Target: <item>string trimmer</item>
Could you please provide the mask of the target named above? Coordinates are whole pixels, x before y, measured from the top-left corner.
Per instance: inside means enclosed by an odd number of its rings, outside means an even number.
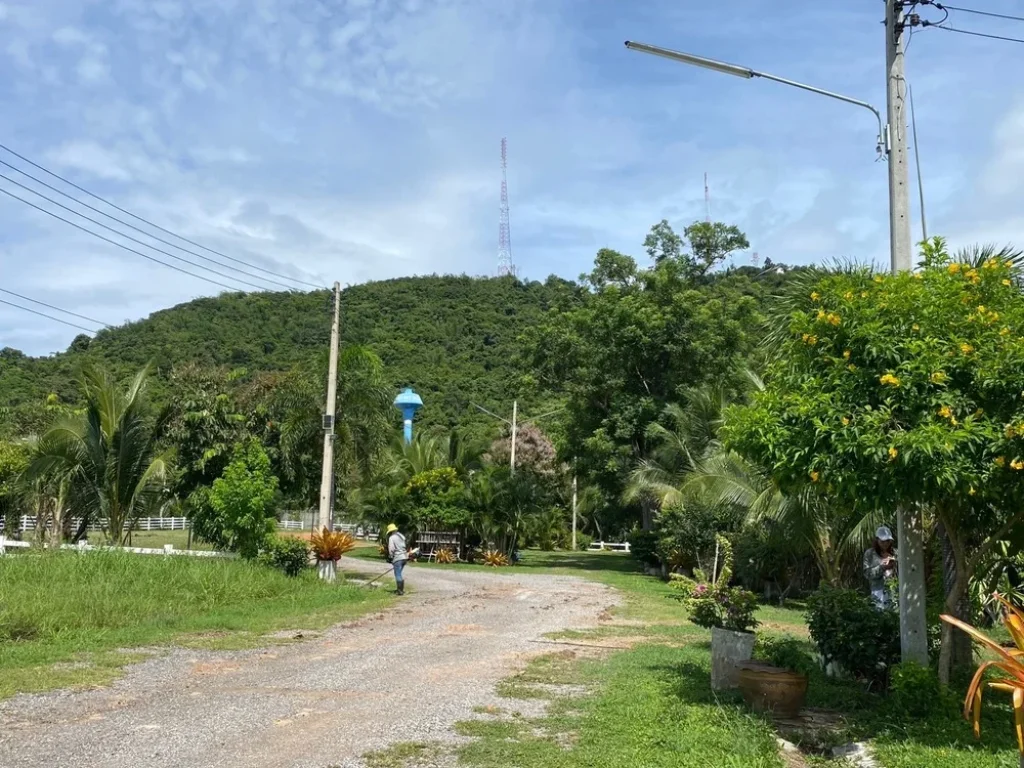
[[[389,569],[362,585],[362,586],[367,587],[382,578],[386,576],[394,570],[394,564]],[[419,554],[419,548],[415,548],[408,553],[411,559]]]

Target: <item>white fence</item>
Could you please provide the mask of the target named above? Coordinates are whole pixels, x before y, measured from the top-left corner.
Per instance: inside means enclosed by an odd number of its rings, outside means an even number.
[[[168,544],[161,548],[119,547],[99,547],[90,545],[83,541],[76,544],[63,544],[60,548],[66,550],[72,550],[80,552],[105,551],[117,551],[138,554],[166,555],[214,558],[237,558],[237,553],[199,550],[179,550]],[[7,539],[0,533],[0,555],[4,555],[7,548],[30,548],[32,543],[24,541]]]
[[[187,517],[152,517],[150,518],[140,518],[133,527],[133,531],[186,531],[191,527]],[[334,530],[350,533],[354,536],[366,539],[376,538],[379,534],[378,530],[368,528],[355,524],[335,522]],[[300,520],[284,519],[278,521],[278,529],[300,531],[313,529],[314,525],[312,517],[304,516]],[[34,531],[37,526],[37,516],[25,515],[20,517],[18,531]],[[87,531],[100,531],[103,527],[102,521],[96,520],[87,527]],[[70,526],[73,530],[77,530],[81,522],[80,518],[72,518]],[[4,530],[3,521],[0,517],[0,533]]]
[[[595,551],[619,551],[630,552],[630,544],[627,542],[611,542],[595,541],[590,544],[589,549]]]

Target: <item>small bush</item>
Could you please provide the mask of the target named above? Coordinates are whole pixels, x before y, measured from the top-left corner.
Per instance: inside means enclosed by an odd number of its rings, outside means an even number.
[[[877,610],[871,599],[852,590],[822,588],[808,599],[808,623],[811,636],[827,664],[835,662],[855,677],[879,682],[885,680],[889,668],[900,659],[899,615],[891,610]]]
[[[298,538],[275,536],[268,541],[265,547],[258,556],[258,562],[265,565],[279,569],[289,576],[298,576],[309,564],[310,548],[304,540]]]
[[[926,717],[946,707],[949,703],[948,697],[941,687],[936,673],[930,668],[914,662],[904,662],[893,665],[890,671],[890,690],[892,707],[901,715],[917,718]]]
[[[484,565],[492,567],[505,567],[511,565],[509,558],[502,552],[495,550],[490,550],[482,553],[481,558]]]
[[[658,535],[654,532],[634,528],[627,538],[630,545],[631,555],[645,565],[653,567],[660,565],[660,560],[657,553]]]
[[[806,651],[802,643],[795,638],[789,637],[782,638],[762,635],[758,637],[754,652],[754,658],[768,663],[781,669],[785,669],[800,674],[808,676],[817,668],[816,663]]]
[[[435,561],[440,564],[451,564],[457,562],[457,558],[450,548],[440,548],[436,554]]]
[[[722,628],[735,631],[746,632],[754,628],[758,623],[754,615],[757,605],[757,599],[754,594],[739,587],[711,587],[705,584],[698,584],[693,589],[687,604],[691,620],[700,626],[707,628]]]
[[[319,560],[337,560],[356,547],[356,540],[349,532],[332,531],[324,527],[321,531],[314,533],[311,538],[310,545],[313,552]]]
[[[583,533],[577,532],[576,541],[576,551],[585,551],[589,549],[591,544],[594,540],[592,536]]]

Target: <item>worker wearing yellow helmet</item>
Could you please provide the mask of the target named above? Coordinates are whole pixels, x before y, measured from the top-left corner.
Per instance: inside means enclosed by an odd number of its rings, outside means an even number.
[[[388,560],[393,564],[397,595],[404,595],[404,585],[403,570],[409,556],[405,537],[393,522],[386,528]]]

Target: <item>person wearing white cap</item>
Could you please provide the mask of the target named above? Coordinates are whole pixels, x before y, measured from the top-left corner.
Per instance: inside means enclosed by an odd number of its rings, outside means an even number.
[[[869,582],[870,591],[877,607],[881,609],[888,608],[892,602],[885,583],[896,575],[897,563],[896,551],[893,545],[893,536],[889,527],[883,525],[878,528],[872,546],[865,551],[863,559],[863,567],[865,576]]]

